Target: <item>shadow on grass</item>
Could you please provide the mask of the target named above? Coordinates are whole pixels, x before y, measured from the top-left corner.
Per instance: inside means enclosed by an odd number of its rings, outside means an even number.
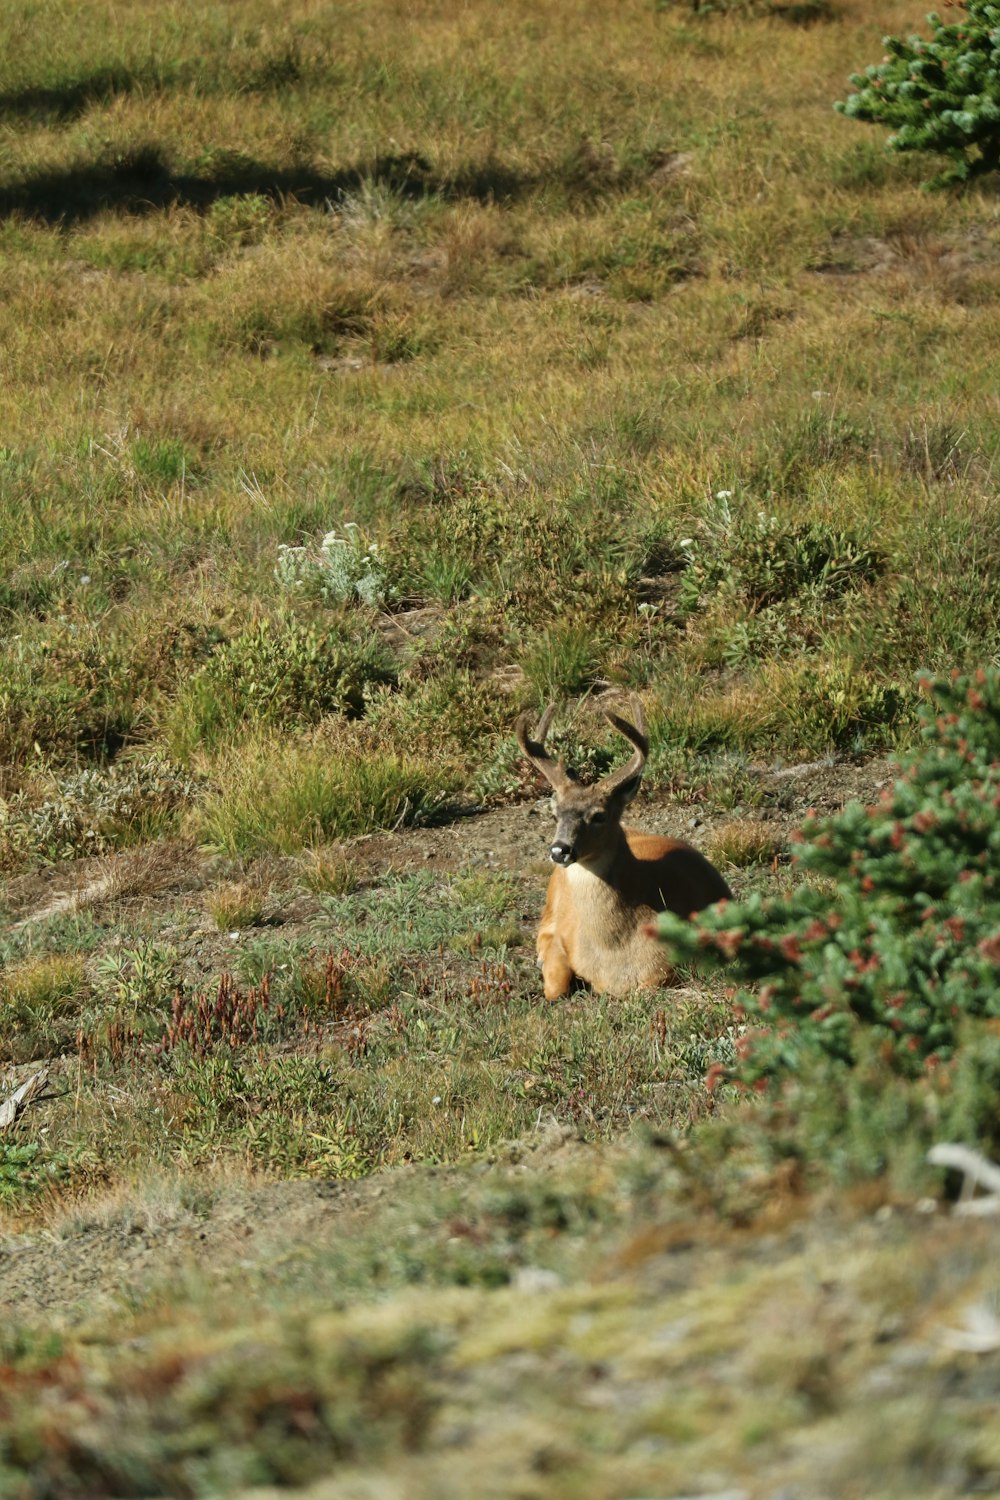
[[[546,176],[520,173],[496,162],[478,163],[446,176],[435,172],[428,160],[418,152],[390,153],[334,172],[322,173],[308,166],[280,168],[240,156],[220,155],[200,174],[173,171],[159,147],[149,146],[105,160],[32,174],[15,183],[0,185],[0,220],[17,213],[52,224],[75,224],[108,210],[139,215],[179,204],[205,210],[220,198],[254,194],[277,200],[291,198],[307,206],[331,204],[366,185],[379,184],[405,197],[499,201],[515,199],[544,184]]]
[[[129,93],[141,86],[143,79],[126,68],[104,68],[75,80],[66,80],[49,86],[35,85],[20,89],[0,92],[0,120],[29,119],[60,122],[76,118],[93,104],[107,103],[115,96]]]
[[[0,92],[0,120],[32,120],[59,124],[79,117],[92,105],[108,105],[114,98],[139,92],[148,95],[182,87],[201,95],[216,94],[245,95],[249,93],[276,92],[302,81],[308,72],[317,72],[306,63],[295,40],[272,51],[244,58],[241,68],[230,59],[209,55],[185,61],[149,61],[138,66],[111,65],[19,88]]]

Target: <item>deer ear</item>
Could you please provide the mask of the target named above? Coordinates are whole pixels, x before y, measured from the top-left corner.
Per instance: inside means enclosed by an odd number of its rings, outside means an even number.
[[[614,790],[614,799],[623,807],[628,805],[634,798],[639,790],[642,780],[642,771],[641,771],[623,780]]]

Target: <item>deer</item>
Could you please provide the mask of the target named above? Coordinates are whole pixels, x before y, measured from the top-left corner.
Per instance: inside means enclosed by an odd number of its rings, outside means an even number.
[[[628,763],[592,785],[581,784],[575,774],[545,751],[545,740],[558,705],[550,703],[532,732],[530,711],[518,719],[514,730],[521,752],[552,786],[556,830],[549,850],[553,869],[537,935],[537,957],[547,1001],[567,996],[577,981],[613,996],[670,983],[674,976],[668,950],[648,929],[656,914],[666,910],[685,918],[733,894],[722,876],[704,855],[686,842],[622,826],[621,816],[638,791],[650,748],[640,703],[634,700],[635,725],[612,711],[604,711],[608,721],[634,748]]]

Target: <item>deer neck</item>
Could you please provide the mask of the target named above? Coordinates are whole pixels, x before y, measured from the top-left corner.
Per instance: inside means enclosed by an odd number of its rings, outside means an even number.
[[[631,857],[624,830],[619,825],[609,836],[605,846],[595,857],[578,861],[569,867],[566,872],[572,884],[585,886],[594,881],[612,887],[618,886],[622,870]]]

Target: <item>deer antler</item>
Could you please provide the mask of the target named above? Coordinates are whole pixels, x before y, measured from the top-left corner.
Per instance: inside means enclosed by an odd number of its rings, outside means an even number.
[[[521,715],[515,724],[515,734],[522,753],[543,775],[558,793],[570,782],[564,763],[556,760],[545,751],[544,742],[556,710],[556,702],[550,702],[533,732],[533,737],[529,737],[532,715],[527,712]]]
[[[636,720],[635,725],[609,710],[605,710],[605,716],[614,728],[635,747],[635,752],[627,764],[604,779],[603,784],[611,793],[631,779],[639,777],[643,771],[648,757],[649,745],[641,703],[636,697],[633,701],[633,713]]]

